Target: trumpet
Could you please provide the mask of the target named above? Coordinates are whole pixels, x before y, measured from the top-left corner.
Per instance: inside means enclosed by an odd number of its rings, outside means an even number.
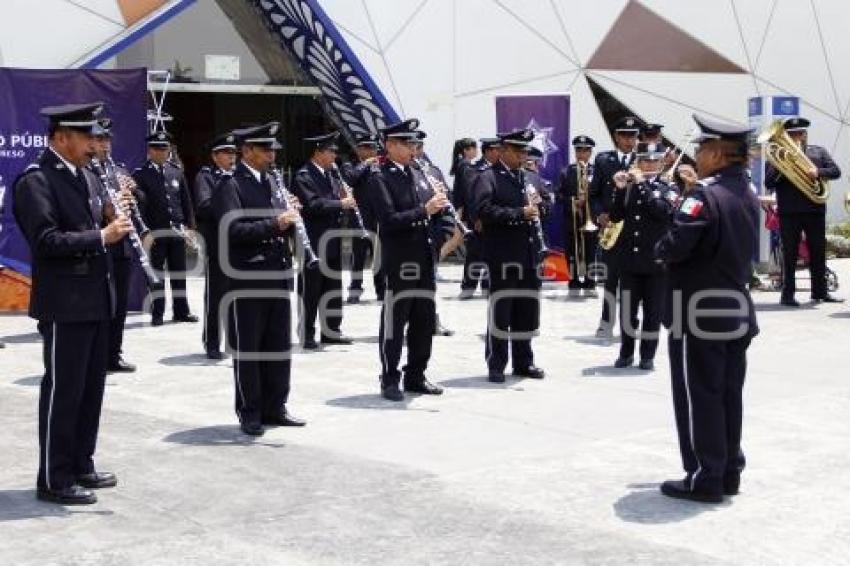
[[[296,239],[299,245],[303,248],[305,256],[305,264],[307,268],[313,268],[318,264],[319,258],[313,249],[303,220],[299,214],[298,218],[295,223],[295,229]],[[269,171],[275,182],[272,188],[272,200],[275,207],[279,210],[284,211],[289,209],[290,205],[289,201],[291,196],[284,184],[280,170],[272,167]]]
[[[589,198],[588,164],[580,161],[577,164],[577,197],[572,197],[571,202],[573,237],[575,257],[576,276],[583,277],[587,275],[586,238],[585,234],[598,231],[598,226],[592,222]],[[577,201],[584,199],[585,206],[583,210],[577,206]],[[583,215],[585,223],[579,228],[579,221]]]
[[[430,165],[423,160],[414,158],[412,162],[423,174],[430,187],[434,193],[439,192],[445,194],[446,192],[445,185],[433,176],[429,171]],[[460,231],[465,239],[469,238],[473,232],[463,222],[453,204],[449,201],[445,209],[446,213],[452,216],[453,221],[455,225]]]
[[[534,230],[534,238],[535,251],[537,255],[541,260],[546,257],[550,251],[546,244],[542,222],[538,215],[531,223]],[[526,183],[524,192],[526,199],[526,203],[529,205],[535,204],[534,200],[536,196],[540,197],[537,190],[532,183]]]
[[[353,197],[353,190],[344,179],[336,163],[333,163],[332,168],[334,175],[339,182],[343,193],[345,197]],[[360,234],[360,238],[365,239],[369,237],[369,233],[365,226],[359,207],[355,206],[353,210],[356,227]]]
[[[160,280],[150,261],[149,257],[144,247],[138,231],[137,231],[135,219],[131,216],[130,218],[133,229],[129,232],[128,237],[145,275],[149,286],[153,286],[159,284]],[[109,200],[113,207],[116,215],[124,216],[125,214],[121,206],[120,197],[120,189],[113,186],[112,181],[105,168],[103,163],[96,158],[91,159],[92,168],[99,177]],[[139,215],[140,226],[145,227]]]

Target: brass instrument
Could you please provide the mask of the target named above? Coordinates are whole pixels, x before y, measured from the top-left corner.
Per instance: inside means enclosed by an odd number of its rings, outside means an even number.
[[[333,173],[339,182],[340,186],[345,198],[354,196],[353,190],[344,179],[336,163],[333,163],[332,168]],[[357,229],[360,233],[359,237],[363,239],[369,238],[369,233],[365,226],[361,213],[358,207],[356,205],[353,210],[355,223]]]
[[[534,229],[533,237],[536,255],[540,261],[544,260],[550,251],[546,243],[544,231],[541,219],[538,215],[534,220],[529,222]],[[535,196],[541,197],[534,185],[526,182],[524,192],[527,204],[531,205],[535,204]]]
[[[598,226],[593,223],[589,200],[588,163],[577,161],[577,196],[571,199],[572,220],[575,264],[577,277],[583,277],[587,276],[586,238],[585,234],[598,231]],[[584,199],[584,209],[580,210],[576,203]],[[579,228],[579,221],[583,216],[586,222]]]
[[[435,194],[438,193],[446,194],[446,187],[443,183],[430,173],[430,164],[423,159],[414,158],[411,163],[422,172],[431,189]],[[449,201],[445,209],[446,213],[451,216],[455,225],[460,231],[465,239],[469,238],[473,233],[462,220],[454,205]]]
[[[613,222],[609,221],[602,233],[599,240],[599,244],[603,249],[608,250],[612,249],[616,244],[624,226],[624,220],[617,222]],[[629,170],[628,175],[625,200],[628,202],[630,190],[635,181],[635,175]],[[634,168],[635,164],[631,167]]]
[[[827,182],[818,178],[813,180],[808,173],[815,166],[796,142],[785,131],[782,120],[775,120],[758,135],[757,142],[764,147],[765,155],[770,163],[810,200],[816,204],[823,204],[827,201],[829,194],[829,187]]]

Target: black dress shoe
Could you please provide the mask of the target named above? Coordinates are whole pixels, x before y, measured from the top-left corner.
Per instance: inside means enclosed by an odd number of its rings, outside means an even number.
[[[828,294],[823,297],[813,298],[815,303],[843,303],[844,299],[837,298]]]
[[[302,427],[306,425],[306,421],[298,418],[294,416],[284,407],[279,414],[269,417],[265,417],[261,420],[263,425],[298,427]]]
[[[337,345],[349,345],[353,343],[353,340],[349,337],[342,334],[338,334],[335,336],[322,336],[321,341],[322,344]]]
[[[662,483],[660,489],[663,494],[669,497],[704,503],[721,503],[723,500],[723,493],[717,492],[718,493],[696,490],[691,490],[685,480],[667,480]]]
[[[614,367],[619,369],[631,367],[635,361],[633,357],[624,358],[622,357],[618,357],[614,364]]]
[[[454,331],[447,328],[438,322],[435,327],[434,336],[442,336],[446,337],[454,335]]]
[[[136,371],[136,366],[127,362],[120,357],[118,359],[110,363],[107,368],[107,373],[131,373]]]
[[[495,370],[490,370],[488,374],[488,381],[495,383],[505,383],[505,376],[504,372]]]
[[[37,498],[43,501],[65,505],[85,505],[97,503],[97,497],[93,492],[78,485],[73,485],[60,489],[50,489],[38,487],[37,492]]]
[[[418,393],[428,395],[440,395],[444,392],[443,388],[428,381],[426,378],[422,377],[421,379],[408,381],[407,378],[404,382],[404,391],[407,393]]]
[[[264,428],[260,422],[243,422],[239,424],[243,433],[250,436],[262,436],[264,433]]]
[[[724,495],[731,496],[737,495],[739,493],[740,483],[740,475],[733,475],[724,477],[723,486],[723,491]]]
[[[302,343],[302,348],[306,350],[315,350],[319,348],[318,344],[314,338],[305,338]]]
[[[88,489],[96,489],[109,488],[117,486],[118,482],[116,475],[109,472],[95,472],[86,474],[78,475],[76,479],[77,483],[81,486]]]
[[[458,297],[459,300],[469,300],[473,298],[475,293],[475,289],[462,289]]]
[[[206,355],[207,358],[213,360],[222,360],[226,358],[226,354],[225,354],[219,350],[207,350]]]
[[[541,368],[532,365],[526,368],[518,369],[514,369],[512,373],[514,376],[531,378],[536,379],[543,379],[545,376],[545,371]]]
[[[179,316],[175,316],[173,319],[174,322],[179,323],[196,323],[200,320],[196,315],[190,314]]]
[[[164,322],[162,317],[153,317],[151,321],[151,326],[161,326],[165,323]]]
[[[800,303],[796,300],[793,298],[783,298],[780,302],[781,305],[791,307],[800,307]]]
[[[604,326],[601,326],[596,329],[595,336],[598,338],[610,340],[613,338],[613,330]]]
[[[641,359],[638,366],[640,370],[650,371],[654,370],[654,361],[651,359]]]
[[[404,400],[404,395],[397,384],[390,384],[392,385],[382,386],[381,391],[382,397],[390,401],[399,402]]]
[[[347,304],[356,304],[360,303],[360,296],[358,295],[349,294],[349,295],[346,300]]]

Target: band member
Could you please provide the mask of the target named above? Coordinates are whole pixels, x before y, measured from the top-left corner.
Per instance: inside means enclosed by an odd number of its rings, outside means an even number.
[[[673,211],[678,199],[677,191],[658,179],[665,150],[658,144],[640,142],[637,147],[635,166],[628,172],[622,171],[615,174],[614,181],[616,189],[610,217],[613,222],[624,221],[620,237],[622,241],[618,247],[620,274],[620,331],[621,341],[620,354],[614,365],[618,368],[630,367],[634,361],[635,342],[638,325],[638,310],[642,308],[642,322],[640,330],[640,369],[648,371],[654,369],[654,359],[658,343],[664,282],[660,269],[654,258],[654,247],[669,228]]]
[[[212,199],[215,188],[221,180],[222,176],[232,171],[236,160],[236,140],[233,132],[226,132],[216,137],[209,143],[211,164],[203,166],[196,175],[193,186],[193,194],[198,228],[204,242],[205,255],[204,325],[202,339],[206,354],[209,359],[219,360],[225,358],[221,348],[221,317],[219,308],[226,290],[226,279],[219,263],[218,242],[218,228],[212,209]]]
[[[818,204],[810,200],[788,179],[768,162],[765,171],[765,185],[770,190],[775,191],[779,216],[783,255],[783,284],[780,303],[787,306],[800,307],[795,298],[795,276],[801,233],[805,232],[810,255],[809,268],[811,279],[811,298],[816,302],[843,302],[828,293],[826,283],[826,204]],[[808,144],[808,128],[811,122],[804,118],[792,118],[785,121],[785,131],[798,144],[815,166],[807,173],[811,179],[835,180],[841,176],[840,170],[825,148]]]
[[[540,164],[543,159],[544,155],[543,151],[534,146],[529,146],[527,152],[527,158],[523,165],[524,175],[526,182],[531,184],[541,197],[540,210],[541,208],[541,217],[545,219],[550,211],[555,199],[552,182],[544,178],[540,173]]]
[[[635,159],[634,151],[639,130],[639,121],[633,117],[624,117],[616,123],[613,134],[616,149],[599,153],[594,162],[594,174],[589,188],[591,207],[596,223],[602,234],[608,226],[614,191],[613,176],[619,171],[629,170]],[[615,314],[613,309],[616,299],[619,283],[619,274],[616,259],[616,249],[605,250],[599,249],[599,272],[604,275],[604,293],[601,320],[596,333],[598,337],[607,338],[612,337]]]
[[[480,282],[483,293],[487,293],[489,289],[489,280],[486,268],[486,262],[483,257],[481,227],[476,214],[475,207],[476,197],[473,193],[474,181],[478,174],[500,161],[502,147],[500,138],[482,138],[481,143],[482,157],[469,168],[461,169],[462,177],[455,177],[455,191],[453,195],[455,207],[460,213],[462,218],[474,232],[466,240],[466,253],[461,288],[460,299],[464,300],[472,298]]]
[[[169,161],[172,137],[166,132],[154,132],[147,137],[148,161],[133,172],[133,176],[143,196],[140,200],[144,221],[153,232],[154,239],[151,251],[151,263],[156,270],[163,273],[167,268],[172,294],[173,321],[178,322],[197,322],[198,318],[190,312],[187,298],[185,277],[187,236],[195,224],[191,197],[182,170]],[[162,282],[151,287],[152,298],[151,325],[162,326],[165,307],[164,276]]]
[[[347,302],[352,305],[359,302],[363,291],[362,287],[363,273],[366,264],[367,256],[371,256],[373,268],[373,281],[378,301],[383,300],[385,285],[380,268],[380,263],[375,256],[377,232],[377,224],[374,214],[369,206],[370,200],[366,192],[368,188],[368,176],[377,160],[378,150],[378,136],[374,134],[356,134],[355,141],[356,163],[344,163],[341,169],[347,183],[352,187],[365,228],[370,234],[369,238],[352,238],[352,250],[351,281],[348,292]]]
[[[534,365],[530,336],[539,327],[540,291],[541,283],[537,270],[542,259],[534,245],[534,221],[539,220],[538,200],[529,202],[525,189],[526,183],[522,166],[525,160],[528,145],[533,138],[532,130],[520,130],[500,135],[502,149],[500,161],[477,176],[473,189],[476,199],[475,208],[482,225],[483,252],[487,262],[490,279],[490,289],[485,353],[490,381],[500,383],[505,381],[504,371],[508,361],[508,343],[510,339],[512,353],[513,375],[542,379],[545,372]]]
[[[655,123],[646,123],[641,126],[640,131],[640,141],[647,143],[655,144],[659,146],[663,146],[664,142],[662,134],[663,125]]]
[[[567,166],[561,171],[558,192],[564,204],[564,233],[565,251],[569,262],[571,278],[567,286],[573,295],[584,289],[589,295],[595,295],[596,282],[593,277],[593,264],[595,260],[598,228],[589,216],[590,209],[588,197],[589,185],[593,178],[593,166],[590,161],[595,143],[593,139],[585,135],[579,135],[572,139],[576,162]]]
[[[686,476],[684,480],[663,482],[660,490],[667,496],[705,502],[721,502],[724,495],[736,495],[745,461],[741,449],[742,393],[746,371],[746,352],[751,340],[758,332],[754,306],[747,287],[758,235],[759,205],[749,186],[747,167],[750,130],[693,116],[702,133],[697,139],[696,164],[702,183],[683,201],[675,214],[672,228],[656,246],[656,256],[667,265],[670,286],[664,323],[670,330],[668,337],[674,405],[679,443]]]
[[[318,314],[321,331],[321,343],[326,344],[351,344],[351,339],[341,334],[340,327],[342,320],[342,240],[341,233],[343,216],[358,207],[353,195],[344,195],[339,181],[332,172],[337,155],[339,132],[329,134],[303,139],[311,152],[311,158],[296,174],[293,183],[294,193],[303,205],[303,214],[310,240],[315,246],[321,262],[320,266],[301,270],[298,281],[298,292],[303,305],[300,321],[302,346],[306,349],[318,349],[315,337],[315,325]]]
[[[107,247],[112,259],[114,283],[116,294],[115,313],[110,323],[108,344],[107,373],[120,372],[136,372],[136,366],[125,361],[122,354],[123,338],[128,307],[128,297],[133,266],[134,250],[127,238]],[[107,163],[111,162],[112,138],[112,120],[103,117],[98,122],[95,139],[95,156],[103,173],[109,177],[109,181],[116,190],[131,191],[129,187],[125,189],[122,185],[128,181],[132,183],[132,178],[124,166],[119,163],[107,168]],[[139,233],[144,235],[147,230],[146,226],[135,226]],[[100,198],[104,202],[108,202],[108,198],[104,193]]]
[[[95,150],[93,134],[97,131],[97,117],[103,109],[102,102],[43,108],[40,113],[49,119],[48,148],[15,184],[14,216],[30,247],[33,266],[29,315],[38,321],[44,341],[45,373],[41,383],[39,406],[39,468],[37,480],[37,498],[60,504],[91,504],[98,500],[91,489],[113,487],[118,483],[114,474],[96,471],[94,459],[105,382],[110,320],[114,314],[115,298],[111,261],[107,246],[120,242],[132,229],[131,221],[123,214],[105,225],[103,205],[99,197],[98,179],[85,168]]]
[[[293,199],[285,211],[273,206],[273,196],[278,190],[269,174],[280,146],[276,138],[280,126],[276,121],[264,125],[235,131],[240,148],[241,158],[231,174],[223,174],[220,182],[213,192],[212,209],[220,231],[225,231],[230,269],[226,269],[228,294],[234,296],[228,307],[228,343],[234,354],[235,408],[242,430],[246,435],[258,436],[264,433],[263,425],[303,426],[305,422],[293,416],[287,407],[290,384],[291,360],[291,315],[290,296],[292,285],[293,263],[286,238],[292,235],[292,228],[298,219],[297,202]],[[258,214],[266,209],[268,214]]]
[[[387,291],[382,308],[379,336],[379,351],[382,369],[380,379],[382,397],[392,401],[401,401],[405,398],[400,388],[401,373],[398,368],[405,339],[405,327],[407,342],[407,363],[402,369],[404,373],[404,391],[410,393],[441,394],[443,390],[426,379],[425,372],[430,358],[436,315],[434,296],[436,288],[434,247],[430,225],[442,213],[449,201],[444,193],[434,193],[419,169],[411,166],[417,135],[418,120],[410,119],[381,129],[387,154],[382,164],[375,167],[370,179],[369,191],[379,227],[383,267],[387,283]]]

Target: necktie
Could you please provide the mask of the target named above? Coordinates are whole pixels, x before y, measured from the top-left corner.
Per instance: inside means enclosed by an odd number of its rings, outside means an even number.
[[[625,170],[626,169],[628,168],[628,154],[623,154],[623,156],[621,162],[621,169]]]

